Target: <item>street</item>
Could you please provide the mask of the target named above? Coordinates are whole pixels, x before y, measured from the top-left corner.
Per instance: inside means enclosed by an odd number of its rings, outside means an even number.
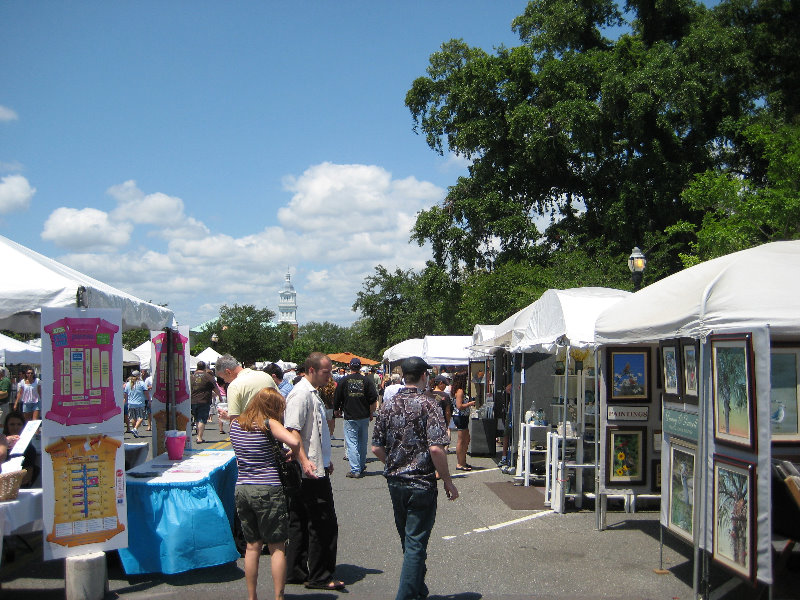
[[[543,488],[514,488],[511,477],[500,472],[491,458],[471,457],[470,462],[477,470],[453,476],[461,498],[449,503],[440,492],[437,519],[429,547],[427,583],[433,600],[520,600],[524,598],[586,599],[591,598],[643,598],[692,599],[691,548],[665,534],[663,560],[669,574],[659,575],[653,571],[659,567],[658,504],[640,507],[644,511],[626,515],[619,505],[610,503],[607,531],[594,531],[594,513],[591,503],[581,511],[571,509],[564,515],[555,514],[546,508],[513,510],[497,493],[517,506],[540,504]],[[360,599],[391,600],[395,593],[403,557],[394,524],[388,493],[378,459],[368,458],[367,475],[361,479],[346,479],[341,421],[337,421],[333,452],[333,485],[340,530],[337,577],[348,585],[344,594]],[[169,597],[222,600],[246,597],[243,561],[171,576],[153,575],[126,577],[114,552],[108,558],[110,598],[151,599]],[[3,597],[21,599],[63,598],[63,561],[42,562],[40,537],[29,535],[34,551],[18,546],[15,560],[0,569]],[[340,594],[308,590],[295,584],[287,587],[287,598],[333,599]],[[273,597],[268,556],[261,557],[259,591],[261,598]],[[208,427],[206,448],[226,446],[227,436],[220,438],[216,423]],[[797,568],[795,564],[793,584],[776,588],[775,598],[796,597]],[[741,585],[725,598],[757,597],[747,585]],[[729,578],[720,571],[715,586]],[[449,454],[450,468],[455,466],[455,454]],[[141,441],[149,441],[149,432],[142,431]]]

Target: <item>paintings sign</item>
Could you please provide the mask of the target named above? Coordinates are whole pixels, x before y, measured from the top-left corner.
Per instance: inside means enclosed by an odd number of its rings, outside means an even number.
[[[731,335],[710,335],[712,354],[712,386],[714,413],[714,436],[716,442],[743,447],[752,450],[756,450],[756,438],[754,398],[754,381],[751,334],[735,334]]]
[[[688,339],[686,340],[681,340],[681,348],[682,370],[683,374],[682,381],[682,402],[697,405],[699,400],[698,385],[699,343],[694,340]]]
[[[660,347],[661,363],[663,380],[664,400],[671,401],[678,401],[680,397],[681,387],[680,346],[678,340],[670,340],[661,343]]]
[[[667,497],[669,503],[668,512],[668,528],[683,539],[691,543],[693,542],[695,515],[695,473],[696,449],[690,445],[672,444],[670,448],[669,467],[669,487]]]
[[[754,491],[755,477],[755,465],[714,454],[714,477],[713,500],[714,515],[713,528],[713,551],[712,555],[715,560],[751,582],[755,581],[755,495]]]
[[[649,384],[650,348],[626,348],[609,348],[607,354],[609,369],[607,396],[609,402],[623,401],[628,402],[634,401],[649,402]]]
[[[800,413],[798,409],[798,400],[800,389],[798,378],[800,371],[800,348],[794,347],[774,347],[771,352],[771,386],[770,409],[771,440],[775,442],[795,442],[800,441]]]
[[[612,486],[643,485],[646,481],[646,441],[647,427],[607,427],[607,437],[606,484]]]

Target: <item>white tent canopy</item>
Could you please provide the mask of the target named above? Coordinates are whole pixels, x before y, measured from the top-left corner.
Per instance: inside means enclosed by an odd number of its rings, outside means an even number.
[[[4,335],[0,333],[0,363],[5,364],[41,364],[41,348],[29,344]]]
[[[138,356],[132,351],[123,348],[122,352],[123,354],[123,366],[140,366],[140,360]]]
[[[152,344],[150,340],[147,340],[137,347],[131,351],[139,357],[140,367],[150,368],[151,360]]]
[[[31,333],[40,331],[41,307],[74,307],[79,290],[83,290],[83,305],[92,308],[121,308],[123,330],[139,328],[156,330],[172,324],[175,319],[171,310],[144,301],[35,252],[0,235],[0,262],[13,270],[14,275],[7,278],[0,293],[0,329]]]
[[[786,241],[766,244],[711,260],[684,270],[650,285],[604,311],[596,321],[596,339],[601,343],[633,343],[679,337],[701,338],[715,330],[769,326],[772,337],[800,334],[800,316],[798,312],[798,299],[800,295],[800,241]]]
[[[495,337],[496,325],[483,325],[479,324],[474,326],[472,337],[472,343],[470,355],[473,358],[479,358],[483,357],[490,352],[491,346],[485,343]]]
[[[594,287],[583,287],[563,290],[553,289],[548,290],[528,308],[527,321],[521,334],[516,334],[516,341],[511,348],[511,352],[553,352],[557,346],[568,346],[583,348],[595,345],[594,329],[597,318],[602,312],[627,297],[631,296],[630,292],[610,288]]]
[[[482,345],[488,351],[502,348],[509,349],[517,344],[521,338],[533,310],[533,303],[518,311],[494,327],[494,336],[484,341]]]
[[[423,343],[422,357],[428,364],[435,365],[454,365],[469,364],[470,352],[469,348],[472,342],[472,336],[425,336]]]
[[[394,362],[413,356],[422,356],[424,340],[420,338],[412,338],[399,343],[392,346],[385,351],[383,355],[383,360],[389,362]]]
[[[198,354],[196,358],[197,361],[204,361],[208,365],[213,365],[217,362],[215,361],[222,355],[211,347],[207,347],[207,348]]]

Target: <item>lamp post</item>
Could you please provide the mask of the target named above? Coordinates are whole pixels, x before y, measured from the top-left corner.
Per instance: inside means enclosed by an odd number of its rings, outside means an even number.
[[[632,275],[633,287],[634,292],[638,291],[640,288],[643,276],[643,272],[646,266],[647,261],[643,253],[638,247],[634,247],[631,254],[628,259],[628,265]]]

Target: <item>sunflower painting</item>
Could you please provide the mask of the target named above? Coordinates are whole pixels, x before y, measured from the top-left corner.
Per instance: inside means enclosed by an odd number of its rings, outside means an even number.
[[[630,484],[641,484],[645,482],[646,427],[628,427],[624,428],[608,428],[608,447],[609,451],[607,463],[606,480],[609,485],[621,483]]]

